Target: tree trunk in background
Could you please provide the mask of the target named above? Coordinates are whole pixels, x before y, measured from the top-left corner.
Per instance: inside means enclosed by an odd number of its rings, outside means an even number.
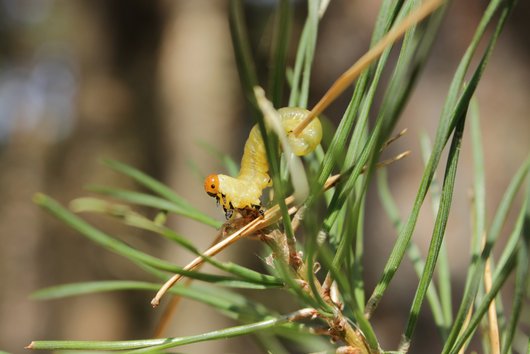
[[[241,130],[236,118],[241,108],[236,104],[241,103],[239,83],[235,67],[230,37],[226,2],[201,1],[166,1],[166,11],[169,15],[164,32],[161,51],[159,71],[163,127],[161,131],[161,137],[165,144],[164,180],[179,194],[201,210],[208,211],[219,218],[223,218],[222,210],[216,207],[215,201],[203,192],[203,178],[208,174],[223,170],[213,157],[199,143],[205,143],[225,154],[241,144]],[[183,299],[174,316],[173,325],[165,335],[178,336],[195,334],[230,326],[235,324],[215,311],[201,304]],[[169,224],[180,233],[188,237],[201,249],[206,249],[216,236],[216,230],[184,218],[169,219]],[[252,348],[250,338],[239,338],[234,340],[199,343],[180,350],[191,353],[238,352],[244,342],[246,348]],[[173,245],[166,249],[165,258],[183,266],[196,256]],[[219,258],[237,261],[237,252],[232,248],[222,254]],[[163,306],[168,303],[169,298],[164,300]]]

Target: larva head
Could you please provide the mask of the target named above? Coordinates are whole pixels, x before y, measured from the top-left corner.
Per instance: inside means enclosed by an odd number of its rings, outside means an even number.
[[[204,182],[204,188],[207,194],[214,197],[218,195],[219,191],[219,180],[218,175],[214,174],[207,176]]]

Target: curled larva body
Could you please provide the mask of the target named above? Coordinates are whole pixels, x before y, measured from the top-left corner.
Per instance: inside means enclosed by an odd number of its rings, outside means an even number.
[[[262,137],[258,126],[256,124],[252,129],[246,142],[242,159],[240,173],[236,178],[224,175],[209,175],[206,179],[204,184],[205,190],[209,195],[216,198],[225,211],[227,218],[231,216],[234,209],[243,210],[259,211],[261,206],[260,198],[263,190],[270,184],[270,178],[268,174],[269,167]],[[287,136],[291,148],[296,155],[303,156],[312,152],[320,143],[322,136],[322,128],[319,120],[315,119],[297,136],[291,132],[304,118],[309,112],[302,108],[287,107],[278,110],[281,119],[281,123]]]
[[[319,144],[322,138],[322,127],[318,118],[312,120],[306,128],[297,136],[292,132],[309,113],[306,109],[291,107],[285,107],[287,108],[282,108],[278,111],[282,120],[282,125],[287,135],[290,147],[297,156],[304,156],[314,151]]]

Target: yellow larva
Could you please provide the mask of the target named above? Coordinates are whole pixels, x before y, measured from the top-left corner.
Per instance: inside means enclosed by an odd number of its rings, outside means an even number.
[[[222,205],[227,218],[231,216],[234,209],[241,211],[260,211],[261,205],[260,198],[264,189],[270,184],[269,169],[263,140],[258,126],[254,125],[245,144],[239,175],[235,177],[219,174],[213,174],[206,177],[204,184],[205,191],[211,196],[216,198],[218,203]],[[306,109],[291,107],[279,109],[282,125],[288,138],[290,147],[297,156],[303,156],[312,152],[320,143],[322,136],[322,128],[319,120],[315,119],[297,136],[291,132],[309,113]]]

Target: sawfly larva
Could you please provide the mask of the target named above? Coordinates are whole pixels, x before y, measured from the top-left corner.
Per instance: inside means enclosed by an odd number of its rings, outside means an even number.
[[[216,198],[218,203],[222,205],[227,219],[231,217],[235,209],[241,212],[260,212],[261,206],[260,198],[263,190],[272,183],[268,174],[269,167],[264,144],[259,128],[256,124],[252,129],[245,144],[239,175],[235,177],[219,174],[213,174],[206,177],[204,184],[205,191],[211,196]],[[322,136],[322,128],[319,120],[315,119],[298,135],[293,133],[294,128],[310,113],[306,109],[291,107],[278,109],[281,119],[281,123],[287,136],[292,151],[298,156],[304,156],[312,152],[320,143]]]

